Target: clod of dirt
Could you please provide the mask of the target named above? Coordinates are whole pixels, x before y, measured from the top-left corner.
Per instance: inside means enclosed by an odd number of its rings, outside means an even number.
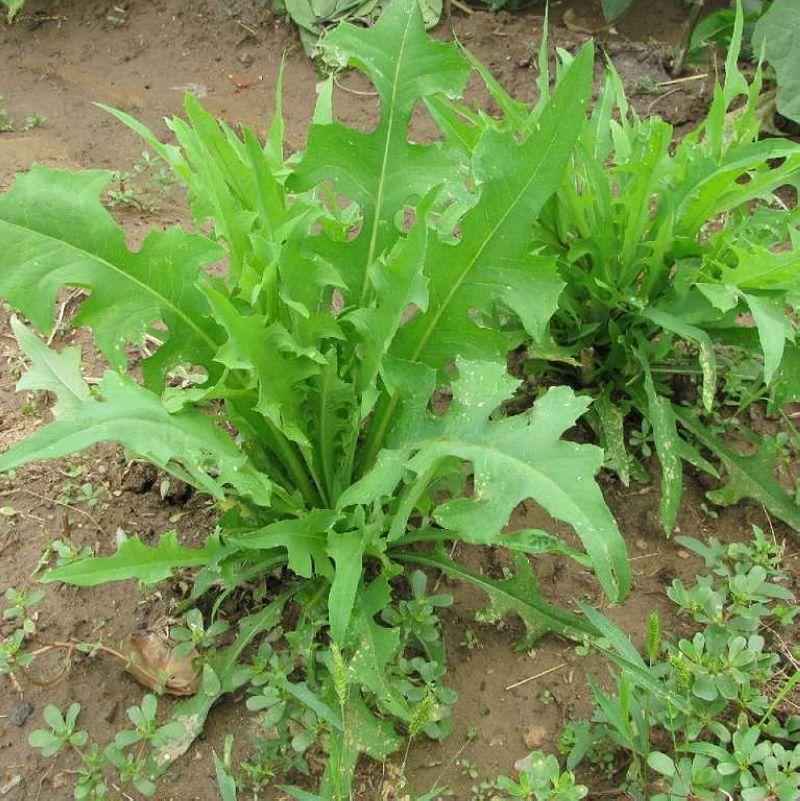
[[[153,633],[130,635],[126,649],[130,660],[127,670],[143,685],[153,690],[166,692],[173,695],[186,696],[195,694],[199,688],[200,672],[196,666],[199,659],[199,653],[193,648],[188,654],[176,657],[173,650],[165,641]]]
[[[13,709],[9,716],[9,721],[14,725],[18,727],[24,726],[29,717],[33,714],[34,708],[29,702],[21,702]]]
[[[537,750],[550,736],[548,728],[542,725],[536,724],[532,724],[525,732],[523,736],[523,740],[527,748],[531,750]]]

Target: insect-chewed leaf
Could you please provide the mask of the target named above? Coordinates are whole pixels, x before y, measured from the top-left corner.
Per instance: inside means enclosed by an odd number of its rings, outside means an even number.
[[[669,399],[657,393],[648,364],[644,356],[640,354],[645,374],[644,381],[647,415],[653,429],[654,442],[661,466],[661,497],[659,507],[661,523],[668,537],[673,531],[677,518],[683,493],[683,477],[681,447],[681,440],[677,431],[673,405]]]
[[[592,80],[593,50],[587,45],[573,61],[539,119],[537,129],[520,145],[512,133],[487,128],[477,145],[472,158],[473,171],[480,186],[480,200],[462,219],[460,241],[454,246],[435,240],[429,246],[426,271],[430,279],[428,309],[400,331],[392,352],[400,357],[441,369],[457,355],[467,358],[500,359],[522,338],[475,321],[475,311],[490,319],[499,303],[513,311],[532,338],[542,338],[564,284],[557,273],[554,258],[533,254],[532,221],[558,186],[583,123]]]
[[[388,628],[375,622],[375,616],[380,614],[390,602],[391,592],[388,582],[384,576],[380,576],[358,592],[349,635],[352,640],[353,654],[348,666],[352,681],[367,689],[377,697],[381,706],[395,717],[407,721],[411,712],[403,693],[387,679],[387,666],[396,656],[400,647],[400,631],[396,628]]]
[[[661,327],[695,343],[699,350],[699,361],[703,375],[703,404],[707,411],[711,410],[716,389],[717,373],[716,358],[713,343],[709,335],[703,330],[659,309],[653,308],[642,311],[643,316]]]
[[[90,396],[90,391],[80,372],[81,350],[77,347],[69,347],[57,352],[49,348],[33,333],[15,317],[11,317],[11,325],[20,347],[31,360],[29,367],[17,383],[17,390],[46,390],[55,393],[57,400],[53,410],[54,414],[57,418],[75,412]]]
[[[408,125],[415,104],[421,99],[439,93],[452,96],[460,95],[470,70],[455,45],[438,42],[427,36],[417,0],[393,0],[372,30],[364,30],[347,23],[342,24],[323,40],[322,49],[331,58],[364,71],[376,87],[381,101],[380,119],[375,131],[365,133],[336,123],[311,126],[306,152],[288,184],[291,190],[304,190],[330,179],[335,181],[337,189],[360,205],[363,217],[360,235],[353,242],[325,245],[332,255],[331,261],[343,271],[349,290],[346,294],[356,302],[366,281],[366,271],[376,257],[390,249],[400,234],[393,220],[408,198],[424,195],[433,187],[450,179],[455,165],[439,145],[412,144],[408,140]]]
[[[167,328],[164,344],[143,363],[144,374],[150,384],[158,386],[169,369],[182,362],[210,366],[217,346],[214,337],[216,326],[209,316],[208,304],[196,285],[204,265],[221,258],[222,250],[207,238],[177,229],[150,232],[137,253],[127,250],[124,233],[100,202],[99,195],[110,179],[110,172],[92,170],[76,173],[37,166],[19,176],[11,190],[0,197],[0,295],[28,317],[41,332],[52,328],[54,302],[63,285],[91,288],[91,296],[84,301],[74,323],[92,326],[99,348],[117,370],[126,366],[125,344],[138,341],[152,324],[163,321]]]
[[[493,413],[511,394],[519,383],[508,375],[502,363],[457,361],[458,379],[453,383],[454,400],[444,417],[425,421],[414,431],[405,431],[402,440],[391,439],[393,449],[406,456],[405,467],[422,476],[442,460],[454,457],[473,464],[474,486],[472,497],[450,500],[433,511],[438,522],[469,542],[491,543],[508,522],[512,509],[523,500],[532,498],[554,517],[570,524],[580,537],[604,589],[612,599],[625,596],[631,580],[624,541],[593,477],[604,461],[600,448],[561,440],[561,436],[586,410],[590,402],[566,387],[552,388],[527,412],[504,419],[492,419]],[[401,457],[383,457],[374,468],[382,475],[378,483],[369,472],[349,493],[348,501],[363,497],[360,488],[378,485],[384,493],[389,483],[401,481]]]
[[[218,499],[224,498],[226,485],[260,505],[268,505],[271,489],[270,481],[254,468],[229,435],[215,426],[209,417],[195,410],[184,410],[170,415],[158,396],[124,376],[109,370],[98,387],[99,399],[89,397],[73,410],[69,418],[56,420],[0,455],[0,471],[6,471],[33,461],[69,455],[103,441],[118,442],[142,458],[178,475]]]
[[[609,391],[597,396],[594,401],[593,408],[597,418],[601,443],[604,449],[606,457],[606,466],[616,471],[624,486],[628,486],[630,482],[630,458],[626,449],[624,435],[624,416],[618,405],[611,400]]]

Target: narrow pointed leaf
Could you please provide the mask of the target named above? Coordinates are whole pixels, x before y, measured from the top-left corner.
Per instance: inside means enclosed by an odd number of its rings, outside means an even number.
[[[342,533],[332,533],[327,548],[327,553],[335,563],[336,569],[329,595],[329,613],[331,633],[336,642],[342,643],[347,632],[362,574],[362,559],[365,546],[360,532],[353,531]]]
[[[174,530],[163,535],[156,546],[146,546],[136,536],[126,539],[112,556],[104,557],[93,557],[50,570],[42,579],[44,583],[59,581],[81,587],[95,586],[107,582],[134,579],[150,584],[169,578],[175,569],[206,565],[223,553],[224,549],[217,536],[209,537],[202,548],[192,548],[181,545]]]
[[[157,396],[128,378],[108,371],[98,388],[99,398],[88,397],[68,418],[58,420],[41,428],[31,436],[0,455],[0,473],[33,461],[70,455],[103,441],[117,442],[139,456],[169,471],[177,468],[182,477],[218,499],[224,498],[227,486],[263,506],[269,505],[271,485],[265,475],[256,471],[228,434],[215,426],[209,417],[196,410],[186,410],[170,414]]]
[[[773,475],[771,462],[764,460],[763,455],[743,456],[734,452],[702,425],[690,411],[679,407],[674,407],[675,413],[683,426],[687,428],[697,440],[724,464],[729,477],[729,482],[723,494],[714,496],[724,503],[734,503],[744,497],[749,497],[762,504],[770,512],[796,530],[800,532],[800,508],[780,485]]]

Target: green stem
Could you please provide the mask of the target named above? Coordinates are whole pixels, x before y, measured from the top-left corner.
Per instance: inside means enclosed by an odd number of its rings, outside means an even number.
[[[771,704],[757,724],[760,728],[766,721],[775,709],[793,689],[800,681],[800,669],[789,677],[783,687],[773,700]]]
[[[366,441],[358,465],[358,473],[363,474],[372,466],[381,448],[394,412],[399,402],[399,393],[390,397],[385,396],[385,400],[380,409],[376,410],[376,414],[368,430]]]
[[[316,507],[322,505],[318,491],[311,482],[302,461],[298,456],[294,445],[270,419],[264,418],[270,432],[276,455],[280,458],[290,475],[296,486],[300,491],[308,507]]]
[[[790,431],[795,448],[800,448],[800,433],[792,421],[782,408],[779,408],[779,414],[785,424]]]

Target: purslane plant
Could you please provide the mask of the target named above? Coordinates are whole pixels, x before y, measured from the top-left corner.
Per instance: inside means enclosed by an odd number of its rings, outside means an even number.
[[[707,119],[673,145],[673,127],[657,117],[639,118],[628,104],[618,75],[609,63],[605,82],[590,119],[585,119],[563,181],[533,222],[539,256],[558,260],[557,307],[544,334],[532,336],[526,372],[538,382],[567,383],[594,397],[589,419],[605,449],[609,465],[627,485],[632,476],[646,478],[646,473],[629,449],[632,422],[645,419],[661,466],[661,521],[667,534],[674,528],[682,494],[684,461],[718,477],[716,467],[702,455],[708,452],[724,466],[730,481],[709,496],[715,503],[728,504],[750,496],[794,528],[800,530],[800,508],[776,480],[770,458],[776,449],[773,438],[760,438],[758,454],[741,456],[681,401],[688,399],[712,413],[726,400],[740,409],[763,397],[779,413],[782,405],[800,398],[800,349],[795,341],[800,298],[800,222],[796,203],[800,177],[800,145],[785,139],[759,137],[758,98],[761,87],[760,69],[749,85],[736,64],[743,30],[740,7],[723,85],[717,85]],[[532,134],[536,112],[509,97],[484,70],[484,79],[504,114],[499,120],[434,98],[428,100],[436,117],[447,122],[449,144],[466,149],[488,129],[516,132],[522,139]],[[546,39],[540,57],[542,98],[548,98]],[[570,54],[562,54],[562,69],[572,61]],[[725,386],[737,389],[735,400]]]
[[[800,717],[782,703],[800,680],[795,661],[784,647],[778,628],[790,625],[798,612],[792,592],[787,588],[788,576],[781,568],[784,547],[754,526],[752,542],[724,545],[714,538],[707,544],[685,536],[676,539],[704,559],[707,575],[700,575],[689,588],[676,579],[666,593],[690,619],[694,636],[663,643],[657,615],[652,615],[647,642],[651,673],[664,688],[668,687],[686,703],[680,711],[649,688],[643,692],[638,679],[623,672],[616,676],[616,689],[611,694],[592,684],[597,706],[592,721],[571,723],[562,738],[571,770],[585,759],[606,764],[633,798],[673,801],[689,798],[706,799],[740,798],[744,801],[794,801],[800,792]],[[655,749],[670,745],[668,753]]]
[[[427,37],[416,0],[395,0],[373,30],[343,25],[324,40],[329,59],[358,68],[373,81],[381,102],[379,122],[371,133],[344,127],[331,116],[331,82],[324,84],[304,153],[285,161],[279,107],[264,145],[247,129],[238,134],[209,116],[192,96],[186,97],[187,120],[168,121],[178,144],[166,145],[128,115],[111,112],[137,132],[186,184],[198,232],[154,229],[135,252],[99,200],[110,173],[32,168],[0,200],[0,294],[42,333],[52,330],[54,305],[64,285],[87,292],[73,323],[89,327],[110,368],[94,388],[81,377],[79,349],[51,350],[17,318],[11,323],[30,364],[19,388],[55,393],[54,420],[0,456],[0,471],[77,452],[102,441],[115,442],[217,500],[220,524],[200,548],[185,547],[171,531],[153,548],[132,536],[113,555],[80,560],[51,570],[43,579],[87,586],[124,578],[156,583],[179,568],[198,567],[192,598],[214,591],[213,617],[236,587],[260,584],[277,570],[285,581],[268,607],[241,620],[236,641],[203,662],[202,692],[175,708],[186,735],[155,752],[147,775],[156,775],[188,747],[217,697],[251,682],[273,663],[242,665],[243,653],[261,632],[278,624],[285,604],[297,602],[301,623],[290,645],[304,653],[305,679],[285,674],[280,698],[264,699],[262,709],[299,702],[332,756],[322,796],[347,798],[353,765],[360,751],[381,758],[401,743],[396,727],[411,729],[420,712],[450,702],[434,689],[444,665],[437,638],[406,637],[396,615],[382,616],[407,565],[428,566],[478,584],[501,609],[521,614],[533,638],[549,630],[595,632],[595,625],[543,600],[525,555],[555,550],[594,570],[609,599],[622,599],[631,581],[623,541],[593,477],[604,460],[601,449],[561,439],[590,403],[566,387],[553,387],[522,414],[505,409],[520,383],[506,374],[505,354],[527,338],[542,336],[561,287],[556,257],[533,252],[532,223],[561,183],[585,116],[593,69],[593,48],[587,44],[564,71],[551,98],[531,117],[532,134],[521,142],[513,131],[486,129],[466,158],[460,148],[408,141],[413,108],[424,99],[458,97],[471,69],[456,47]],[[517,557],[518,573],[500,582],[474,574],[445,556],[444,545],[454,540],[508,547]],[[505,532],[513,507],[529,497],[574,529],[583,551],[541,531]]]

